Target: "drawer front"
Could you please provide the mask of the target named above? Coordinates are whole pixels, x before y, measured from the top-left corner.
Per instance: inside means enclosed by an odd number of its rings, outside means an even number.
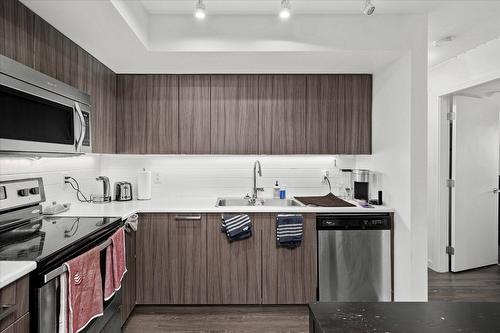
[[[1,333],[30,333],[30,329],[29,328],[30,322],[29,313],[27,313],[15,322],[10,326],[4,330],[0,332]]]
[[[26,276],[8,285],[0,290],[0,331],[4,330],[24,315],[28,313],[29,309],[29,276]]]

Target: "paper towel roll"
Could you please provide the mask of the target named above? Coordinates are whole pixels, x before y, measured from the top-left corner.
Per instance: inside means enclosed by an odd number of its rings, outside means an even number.
[[[147,171],[144,169],[138,173],[138,180],[137,184],[138,192],[138,200],[150,200],[151,198],[151,171]]]

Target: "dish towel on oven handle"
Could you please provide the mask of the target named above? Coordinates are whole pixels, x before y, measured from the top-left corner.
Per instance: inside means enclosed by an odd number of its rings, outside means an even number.
[[[301,244],[303,237],[303,215],[287,214],[279,214],[276,219],[276,228],[277,246],[284,247],[292,249],[297,247]]]
[[[125,235],[124,228],[120,228],[110,237],[111,243],[106,249],[106,265],[105,278],[104,299],[109,300],[121,287],[121,282],[127,270],[126,266],[125,241]]]
[[[82,331],[93,319],[103,315],[103,297],[102,282],[100,266],[100,249],[96,247],[81,255],[70,260],[64,264],[67,268],[67,275],[61,279],[62,284],[66,279],[67,291],[67,316],[66,325],[68,333],[76,333]],[[60,320],[61,325],[65,326],[65,317]],[[64,304],[64,300],[62,300],[61,304]],[[63,315],[65,311],[60,311]]]

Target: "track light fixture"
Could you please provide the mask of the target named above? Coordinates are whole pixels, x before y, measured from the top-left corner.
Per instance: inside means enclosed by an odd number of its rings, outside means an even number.
[[[371,0],[364,0],[363,4],[361,9],[364,14],[370,16],[368,15],[372,15],[374,12],[376,7],[371,3]]]
[[[291,7],[290,0],[282,0],[281,3],[281,9],[279,13],[280,18],[285,19],[289,18],[291,14]]]
[[[204,19],[206,16],[206,8],[204,2],[203,4],[203,0],[198,0],[195,8],[195,12],[194,14],[197,19]]]

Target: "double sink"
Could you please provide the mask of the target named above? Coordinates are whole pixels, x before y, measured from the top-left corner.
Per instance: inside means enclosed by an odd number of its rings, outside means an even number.
[[[216,203],[216,207],[222,207],[245,206],[260,206],[283,207],[303,207],[304,205],[294,199],[285,199],[269,198],[257,199],[254,204],[250,199],[242,198],[218,198]]]

